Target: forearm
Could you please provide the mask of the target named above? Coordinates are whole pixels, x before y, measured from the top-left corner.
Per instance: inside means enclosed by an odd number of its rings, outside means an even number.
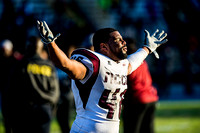
[[[81,80],[85,77],[87,70],[87,68],[81,63],[77,61],[69,59],[65,54],[57,45],[55,42],[55,41],[60,34],[57,34],[55,38],[53,34],[51,31],[45,21],[37,21],[37,26],[40,33],[42,42],[46,44],[47,44],[50,56],[50,58],[55,65],[59,68],[65,72],[73,79],[77,80]]]
[[[148,55],[149,54],[149,50],[145,47],[138,49],[137,51],[132,54],[128,56],[129,63],[131,64],[131,69],[129,71],[129,75],[131,73],[139,67],[144,60]]]
[[[57,45],[54,41],[47,45],[48,47],[48,48],[50,56],[50,58],[55,65],[62,70],[67,73],[70,77],[70,78],[79,80],[83,79],[87,70],[84,65],[79,62],[78,62],[74,60],[69,59],[66,55]]]
[[[68,62],[69,59],[63,51],[59,48],[55,42],[51,42],[53,43],[47,44],[50,57],[50,58],[55,65],[59,68],[62,69],[65,65],[66,63],[64,62]]]

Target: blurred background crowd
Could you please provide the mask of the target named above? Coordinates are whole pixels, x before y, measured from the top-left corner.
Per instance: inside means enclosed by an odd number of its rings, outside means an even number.
[[[100,28],[105,27],[112,27],[118,29],[122,33],[123,37],[130,37],[136,40],[137,44],[139,47],[143,45],[144,35],[144,28],[152,32],[157,29],[164,30],[168,33],[168,41],[167,45],[158,49],[160,56],[159,61],[152,56],[149,56],[147,60],[150,67],[149,67],[155,84],[159,90],[160,96],[167,96],[168,91],[172,83],[176,83],[180,84],[183,91],[181,92],[188,94],[195,93],[194,90],[196,84],[200,83],[200,56],[199,52],[200,48],[199,44],[200,42],[199,38],[200,22],[200,4],[198,0],[184,0],[180,2],[171,0],[155,0],[151,1],[147,0],[0,0],[0,35],[1,47],[6,38],[12,42],[15,58],[20,59],[24,54],[28,38],[32,36],[38,36],[38,32],[36,26],[36,20],[46,20],[54,34],[61,33],[62,35],[57,41],[61,48],[67,50],[70,45],[80,46],[87,36]]]

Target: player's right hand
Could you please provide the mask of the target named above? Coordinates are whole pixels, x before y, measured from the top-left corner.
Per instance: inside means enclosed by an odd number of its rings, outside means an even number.
[[[51,31],[45,21],[37,21],[37,27],[40,33],[41,39],[42,42],[46,44],[48,44],[56,40],[58,36],[59,37],[61,34],[60,33],[55,36],[57,37],[54,37],[53,33]]]

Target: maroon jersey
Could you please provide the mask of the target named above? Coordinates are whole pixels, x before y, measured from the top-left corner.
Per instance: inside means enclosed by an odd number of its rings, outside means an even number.
[[[129,102],[140,103],[147,103],[154,102],[158,100],[157,90],[152,84],[152,79],[149,71],[147,62],[145,60],[139,67],[128,76],[128,88],[127,92],[125,96],[126,96],[127,100],[132,100]]]

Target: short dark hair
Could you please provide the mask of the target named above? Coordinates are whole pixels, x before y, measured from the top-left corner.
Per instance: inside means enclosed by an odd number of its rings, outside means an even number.
[[[98,51],[99,49],[100,51],[100,45],[101,43],[105,43],[109,41],[110,36],[110,32],[111,33],[118,30],[115,30],[117,29],[112,28],[105,28],[98,30],[95,32],[92,40],[93,42],[94,49]]]

